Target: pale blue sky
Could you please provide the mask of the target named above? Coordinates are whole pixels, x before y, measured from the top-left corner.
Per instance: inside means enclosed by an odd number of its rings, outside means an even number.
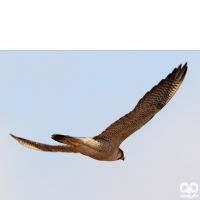
[[[180,199],[179,187],[182,182],[195,182],[200,184],[199,164],[200,150],[199,120],[200,116],[200,89],[200,52],[192,51],[50,51],[0,51],[0,131],[1,135],[0,154],[1,162],[0,169],[0,199],[7,200],[45,200],[88,199],[103,200],[112,199],[119,200],[126,199],[148,200],[167,199],[173,200]],[[61,134],[90,137],[97,135],[113,122],[133,109],[142,96],[180,64],[188,61],[188,71],[185,79],[179,90],[167,106],[162,109],[148,124],[128,138],[121,146],[125,155],[125,161],[109,162],[102,162],[77,154],[39,152],[24,147],[10,137],[9,133],[35,141],[55,145],[59,144],[51,139],[51,134]]]

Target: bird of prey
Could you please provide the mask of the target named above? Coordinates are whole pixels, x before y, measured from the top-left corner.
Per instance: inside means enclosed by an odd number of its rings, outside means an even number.
[[[15,139],[21,144],[29,148],[41,151],[58,152],[68,152],[79,153],[97,160],[104,161],[110,161],[123,160],[125,159],[123,151],[119,147],[122,142],[128,137],[144,125],[153,118],[155,114],[159,112],[170,100],[176,92],[180,86],[184,79],[187,71],[187,62],[183,67],[181,65],[173,70],[166,78],[162,80],[148,92],[143,96],[133,110],[127,114],[116,121],[108,127],[100,134],[94,137],[89,138],[87,137],[74,137],[66,135],[53,134],[51,138],[61,143],[63,143],[66,145],[60,145],[56,146],[39,143],[11,135]]]

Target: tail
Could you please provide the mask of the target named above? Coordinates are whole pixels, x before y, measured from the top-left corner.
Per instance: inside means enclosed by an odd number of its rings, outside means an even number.
[[[74,148],[75,147],[80,146],[84,144],[84,138],[73,137],[65,135],[62,135],[54,134],[50,137],[56,141],[60,142],[61,143],[67,144],[72,147]]]

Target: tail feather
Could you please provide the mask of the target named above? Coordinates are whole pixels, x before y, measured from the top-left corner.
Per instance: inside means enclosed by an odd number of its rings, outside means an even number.
[[[75,147],[80,146],[84,144],[84,140],[83,140],[84,138],[73,137],[65,135],[54,134],[50,137],[53,139],[58,142],[62,143],[67,144],[72,147],[74,148]]]

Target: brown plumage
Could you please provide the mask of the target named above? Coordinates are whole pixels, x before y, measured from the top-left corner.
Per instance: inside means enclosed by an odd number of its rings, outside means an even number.
[[[134,109],[130,112],[112,124],[108,127],[100,134],[92,138],[80,138],[68,136],[58,135],[52,135],[52,139],[62,143],[67,144],[67,146],[54,146],[33,142],[31,141],[11,135],[24,146],[37,150],[56,152],[72,152],[76,153],[78,152],[82,154],[98,160],[112,161],[117,160],[124,160],[124,156],[123,152],[119,147],[122,142],[133,133],[139,129],[155,116],[154,115],[160,111],[170,100],[174,95],[180,86],[184,79],[187,71],[187,63],[181,68],[181,65],[173,70],[166,78],[162,80],[148,92],[140,100]]]
[[[154,115],[160,111],[170,100],[174,95],[180,86],[184,79],[187,71],[187,64],[186,62],[182,69],[181,65],[173,70],[173,72],[169,74],[166,78],[162,80],[148,92],[140,100],[133,110],[127,114],[116,121],[108,127],[99,135],[93,138],[96,139],[103,139],[112,144],[116,145],[120,145],[126,138],[139,129],[155,116]]]
[[[77,153],[79,152],[75,149],[69,146],[65,145],[55,145],[57,146],[52,145],[48,145],[40,143],[39,143],[32,141],[22,138],[14,136],[15,135],[10,134],[13,138],[17,140],[18,142],[24,146],[25,146],[32,149],[40,151],[55,152],[66,152],[70,153],[69,152]]]

